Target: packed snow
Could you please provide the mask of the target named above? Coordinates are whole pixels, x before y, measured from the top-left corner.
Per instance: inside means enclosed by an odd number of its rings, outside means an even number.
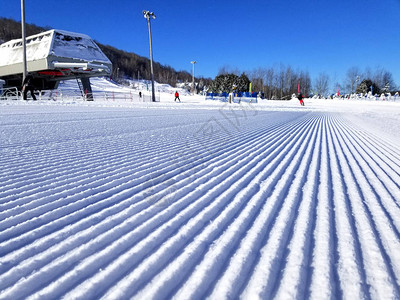
[[[297,100],[234,104],[205,100],[203,96],[181,95],[182,103],[175,103],[172,90],[160,92],[160,103],[100,99],[90,102],[75,99],[28,101],[0,101],[0,299],[204,299],[244,298],[249,299],[345,298],[350,299],[400,299],[400,103],[383,101],[305,99],[305,107],[300,106]]]

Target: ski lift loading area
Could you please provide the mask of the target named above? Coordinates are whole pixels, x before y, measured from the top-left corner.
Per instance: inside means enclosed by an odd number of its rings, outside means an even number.
[[[48,90],[57,89],[60,80],[77,79],[81,90],[87,94],[92,94],[89,78],[91,77],[110,76],[112,68],[112,63],[89,36],[82,34],[53,29],[36,35],[31,36],[26,38],[27,71],[33,77],[32,84],[35,90]],[[22,86],[23,70],[23,50],[22,39],[15,39],[0,45],[0,78],[3,82],[4,88],[9,88],[14,87],[20,90]]]

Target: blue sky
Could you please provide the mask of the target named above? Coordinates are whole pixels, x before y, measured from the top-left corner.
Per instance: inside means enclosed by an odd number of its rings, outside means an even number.
[[[374,68],[381,67],[393,73],[396,84],[400,86],[400,0],[338,0],[334,1],[320,0],[246,0],[217,1],[213,0],[194,1],[182,0],[167,1],[159,0],[67,0],[25,0],[26,10],[26,23],[83,33],[102,43],[107,44],[148,57],[149,53],[147,23],[142,14],[143,9],[153,11],[157,17],[152,23],[154,60],[179,70],[191,72],[192,66],[189,61],[196,60],[196,76],[215,77],[221,67],[226,66],[244,71],[265,67],[277,66],[281,64],[309,72],[312,78],[323,72],[327,73],[333,81],[341,81],[350,67],[357,66],[363,71],[366,67]],[[20,1],[0,0],[0,16],[20,20]]]

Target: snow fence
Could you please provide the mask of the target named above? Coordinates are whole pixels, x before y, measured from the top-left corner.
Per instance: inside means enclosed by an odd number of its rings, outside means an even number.
[[[246,92],[244,93],[207,93],[205,99],[208,100],[213,100],[225,102],[238,103],[244,102],[249,103],[256,103],[258,102],[257,97],[257,93],[253,92],[254,93]]]

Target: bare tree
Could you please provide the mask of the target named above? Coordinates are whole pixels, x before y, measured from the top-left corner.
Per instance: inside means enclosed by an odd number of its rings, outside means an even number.
[[[317,94],[323,96],[327,96],[329,89],[329,82],[330,80],[328,75],[324,73],[320,73],[318,77],[314,80],[314,89],[315,89]]]
[[[306,95],[310,94],[311,86],[311,80],[310,76],[308,72],[305,72],[301,71],[299,76],[300,84],[300,91],[305,95]],[[297,86],[295,86],[293,91],[296,92],[297,90]],[[298,85],[298,82],[297,83]]]
[[[223,65],[225,66],[220,67],[218,73],[218,75],[234,74],[235,75],[240,76],[242,72],[236,67],[232,67],[228,65]]]
[[[345,81],[345,88],[348,92],[353,93],[354,93],[356,89],[358,84],[361,82],[362,76],[360,70],[359,71],[358,67],[352,67],[350,68],[349,68],[346,74]]]
[[[274,90],[275,72],[273,68],[270,68],[266,70],[265,75],[265,79],[266,87],[265,92],[268,99],[272,99],[272,98],[274,94]]]
[[[372,81],[376,84],[379,90],[383,92],[389,92],[390,90],[394,90],[397,88],[394,82],[392,73],[388,72],[388,71],[382,68],[377,68],[374,73],[372,77]]]
[[[284,86],[284,93],[285,95],[289,95],[292,94],[294,80],[295,82],[297,79],[297,77],[290,66],[288,66],[285,71]]]
[[[253,89],[256,91],[261,91],[265,92],[264,87],[265,69],[259,68],[252,71],[246,73],[250,74],[249,75],[249,78],[252,83]]]

